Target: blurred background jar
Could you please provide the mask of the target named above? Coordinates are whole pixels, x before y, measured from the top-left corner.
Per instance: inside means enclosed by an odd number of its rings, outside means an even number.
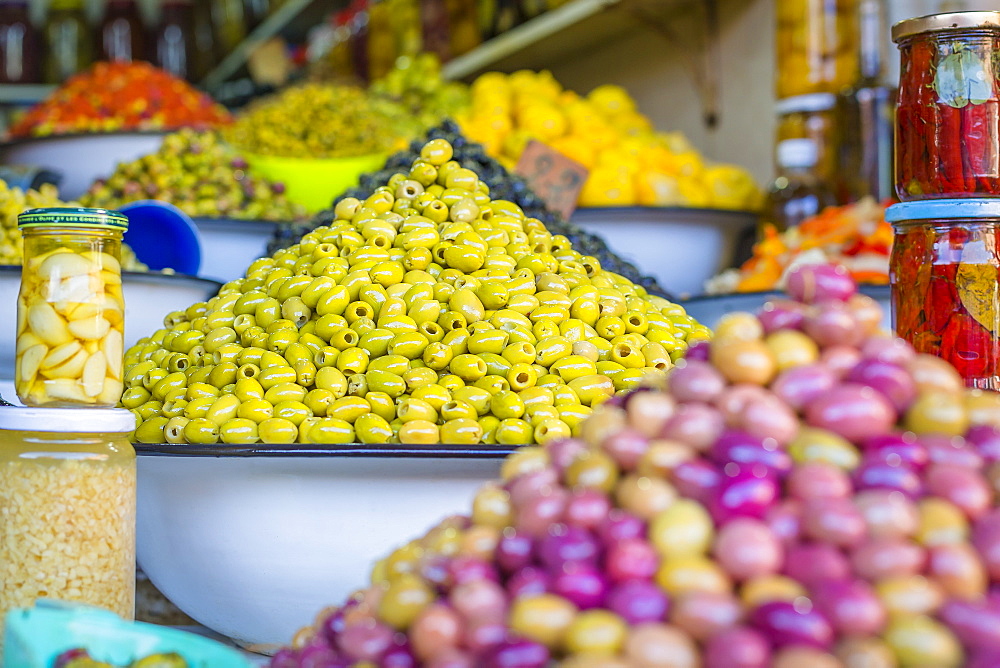
[[[252,31],[266,19],[269,14],[271,9],[269,0],[243,0],[243,10],[247,33]]]
[[[212,20],[215,30],[215,41],[224,53],[230,53],[246,36],[246,27],[243,0],[212,0]],[[198,0],[203,3],[209,0]]]
[[[763,221],[772,223],[781,231],[796,226],[805,220],[816,215],[825,208],[837,204],[836,198],[828,183],[818,175],[819,149],[817,142],[809,138],[786,139],[777,145],[777,176],[769,188]]]
[[[57,84],[89,66],[93,60],[93,49],[92,36],[83,0],[52,0],[45,26],[46,57],[45,68],[45,80],[49,83]]]
[[[144,28],[138,8],[134,0],[107,0],[103,17],[98,30],[99,53],[102,60],[120,62],[131,62],[144,59],[146,53],[145,49]]]
[[[396,58],[396,41],[392,29],[391,9],[389,3],[384,0],[376,0],[368,6],[368,41],[367,45],[369,69],[368,74],[369,81],[375,81],[381,79],[391,70]]]
[[[887,45],[884,37],[888,32],[885,0],[861,0],[859,6],[859,68],[855,83],[837,96],[835,145],[839,146],[838,165],[837,194],[842,203],[853,202],[868,196],[882,202],[893,197],[893,150],[895,87],[884,84]]]
[[[852,83],[857,72],[858,44],[857,0],[777,0],[777,68],[776,95],[779,99],[800,95],[824,92],[835,93]]]
[[[40,35],[31,22],[27,0],[0,0],[0,83],[12,84],[19,83],[37,83],[41,81],[41,52]]]
[[[194,68],[195,47],[194,38],[194,14],[191,0],[164,0],[161,7],[161,19],[154,38],[154,60],[157,66],[181,78],[193,79],[195,75]]]
[[[218,49],[214,33],[211,4],[203,0],[198,0],[192,3],[193,17],[193,32],[192,39],[194,44],[193,73],[192,80],[200,80],[205,77],[218,61]]]
[[[775,159],[778,163],[777,148],[784,140],[797,139],[809,139],[815,143],[817,152],[816,165],[814,171],[816,177],[827,183],[832,183],[837,173],[836,147],[834,134],[836,126],[835,114],[836,96],[831,93],[813,93],[779,100],[775,106],[778,119],[776,132]]]

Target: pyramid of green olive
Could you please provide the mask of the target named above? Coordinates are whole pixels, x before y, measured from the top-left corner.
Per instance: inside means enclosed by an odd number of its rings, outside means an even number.
[[[593,408],[616,393],[633,388],[646,373],[667,370],[692,341],[706,339],[711,333],[677,306],[601,268],[598,260],[575,252],[566,237],[554,236],[512,202],[490,199],[488,189],[474,172],[453,161],[452,145],[441,139],[428,142],[415,162],[364,201],[349,198],[337,203],[335,220],[306,234],[298,244],[251,263],[244,278],[226,284],[214,299],[165,316],[165,328],[139,341],[126,355],[124,405],[137,415],[136,441],[148,443],[279,443],[529,444],[570,436]]]

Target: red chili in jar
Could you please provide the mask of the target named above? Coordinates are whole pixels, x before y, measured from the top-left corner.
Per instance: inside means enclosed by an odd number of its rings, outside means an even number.
[[[893,26],[892,37],[900,49],[901,69],[896,121],[895,164],[895,185],[897,196],[904,201],[927,198],[1000,196],[1000,12],[983,11],[940,14],[905,20]]]
[[[910,342],[918,352],[936,355],[951,363],[971,387],[1000,390],[1000,301],[1000,199],[967,199],[906,202],[888,207],[885,219],[893,224],[895,234],[890,260],[890,278],[894,329],[897,335]]]

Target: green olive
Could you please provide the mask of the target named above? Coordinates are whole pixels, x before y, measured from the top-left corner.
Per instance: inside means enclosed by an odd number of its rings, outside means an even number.
[[[495,436],[497,444],[508,445],[522,445],[532,442],[534,430],[532,426],[521,419],[512,418],[508,418],[500,421],[495,430]]]
[[[326,413],[326,417],[337,418],[353,424],[360,416],[370,413],[372,409],[371,404],[366,400],[362,398],[353,396],[346,396],[336,400],[328,406]]]
[[[524,404],[519,395],[515,392],[507,390],[508,391],[501,391],[493,395],[490,402],[490,410],[492,414],[502,420],[510,418],[519,418],[524,414],[525,408]]]
[[[237,410],[237,417],[251,420],[258,424],[273,417],[274,408],[272,404],[262,399],[250,399],[252,400],[242,402]]]
[[[212,444],[218,442],[220,436],[219,427],[216,423],[204,418],[195,418],[189,420],[184,429],[184,437],[187,442],[193,444]]]
[[[447,444],[464,445],[472,445],[481,442],[483,431],[481,426],[475,419],[467,418],[450,419],[445,422],[439,428],[441,443]]]
[[[398,397],[404,394],[407,388],[406,383],[400,375],[388,371],[370,370],[365,375],[366,377],[368,389],[373,391],[384,392],[394,398]]]
[[[232,444],[253,444],[259,442],[258,429],[258,424],[252,420],[241,418],[233,418],[222,425],[219,429],[220,438],[223,443]]]
[[[154,416],[144,420],[136,429],[134,433],[136,441],[140,443],[159,444],[164,442],[164,430],[168,422],[168,418],[161,416]]]
[[[309,429],[308,438],[310,443],[319,444],[347,444],[355,442],[356,438],[354,426],[342,419],[328,417],[322,419],[317,422]]]
[[[262,443],[269,444],[286,444],[295,443],[298,437],[298,429],[294,422],[287,419],[273,417],[264,420],[257,425],[258,435]]]
[[[469,354],[461,354],[454,357],[449,366],[450,372],[466,382],[473,382],[480,379],[486,375],[488,370],[485,362],[479,357]]]
[[[405,423],[417,420],[436,422],[438,415],[437,410],[429,403],[423,400],[411,397],[400,399],[397,405],[396,414],[401,421]]]
[[[385,393],[376,391],[372,392],[367,392],[364,397],[366,401],[370,404],[372,413],[382,418],[388,422],[396,419],[396,405],[392,397]]]

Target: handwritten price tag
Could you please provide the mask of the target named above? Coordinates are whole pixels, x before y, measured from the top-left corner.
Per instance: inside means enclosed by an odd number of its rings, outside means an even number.
[[[549,209],[559,213],[568,221],[575,208],[581,191],[590,173],[586,167],[542,143],[534,140],[529,142],[516,165],[515,172],[526,180],[531,188],[546,204]]]

